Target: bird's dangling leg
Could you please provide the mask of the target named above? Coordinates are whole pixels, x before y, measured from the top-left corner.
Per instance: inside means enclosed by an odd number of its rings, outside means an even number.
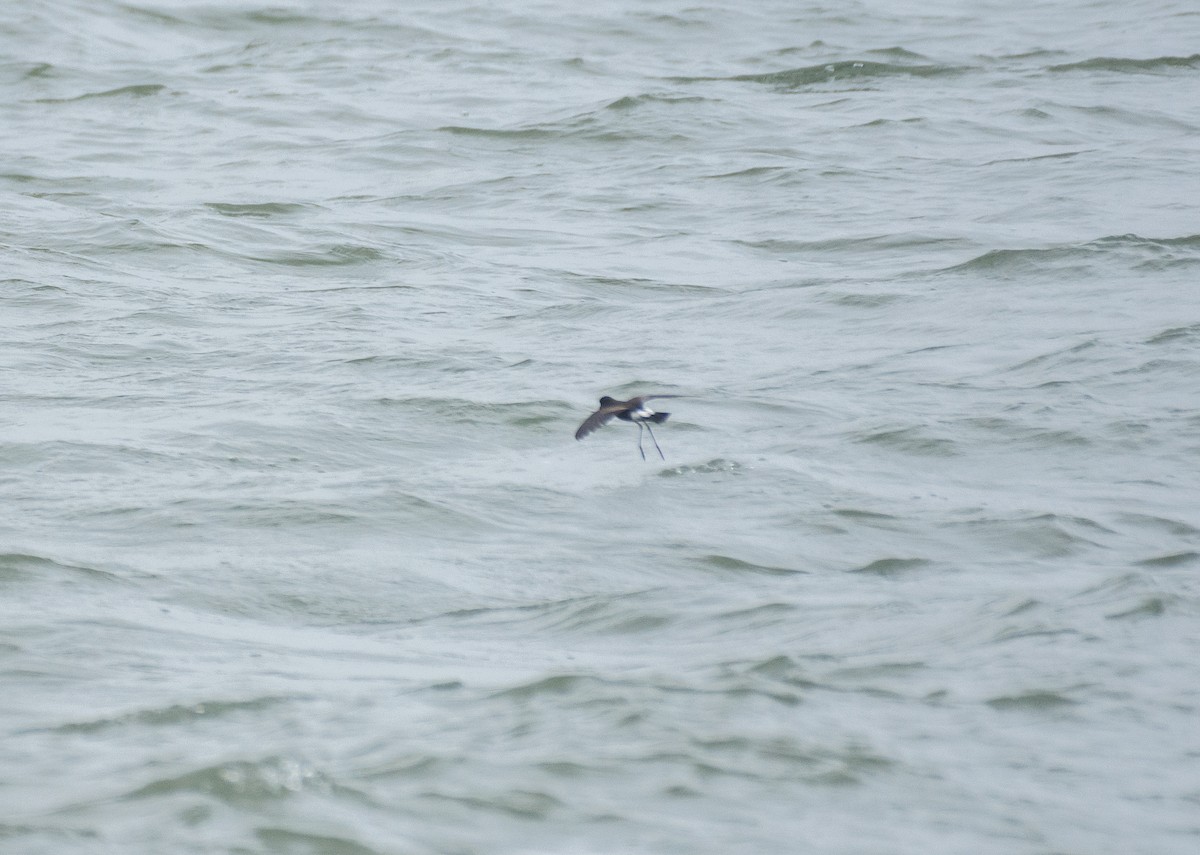
[[[659,446],[651,428],[650,429],[649,423],[645,425],[647,431],[649,431],[650,435],[659,454],[661,459],[665,462],[665,457]],[[644,460],[644,453],[643,458]]]

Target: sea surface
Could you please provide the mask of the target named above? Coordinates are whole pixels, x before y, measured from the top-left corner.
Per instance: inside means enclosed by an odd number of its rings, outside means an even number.
[[[1193,0],[491,2],[360,0],[21,0],[0,11],[0,845],[2,855],[285,853],[289,855],[959,855],[1193,855],[1200,848],[1200,9]],[[572,434],[602,395],[673,394],[653,444],[619,421],[577,443]]]

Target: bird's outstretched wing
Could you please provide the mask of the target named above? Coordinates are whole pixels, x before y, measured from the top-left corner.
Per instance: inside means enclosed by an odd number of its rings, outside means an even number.
[[[623,404],[602,407],[592,414],[580,425],[575,434],[575,439],[580,440],[606,424],[614,418],[618,412],[626,408]]]
[[[576,432],[575,439],[581,440],[591,433],[610,422],[617,414],[629,409],[630,405],[640,406],[640,402],[655,399],[685,397],[677,394],[653,394],[633,397],[628,401],[620,401],[607,397],[601,399],[602,406],[582,423]],[[604,401],[613,402],[605,405]]]

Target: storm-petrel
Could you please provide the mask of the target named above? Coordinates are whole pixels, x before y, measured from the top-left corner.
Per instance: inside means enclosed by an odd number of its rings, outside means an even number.
[[[666,460],[651,429],[650,423],[662,423],[669,417],[669,413],[654,411],[645,405],[646,401],[659,398],[672,398],[681,396],[669,394],[659,394],[634,397],[626,401],[620,401],[608,396],[602,397],[599,402],[601,407],[586,419],[576,431],[575,438],[580,440],[609,422],[614,418],[635,423],[639,426],[638,446],[643,459],[646,459],[642,443],[642,431],[643,427],[649,432],[661,459]]]

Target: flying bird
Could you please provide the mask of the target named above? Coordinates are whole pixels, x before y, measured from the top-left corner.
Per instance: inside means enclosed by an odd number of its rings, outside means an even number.
[[[678,395],[666,394],[635,396],[627,401],[620,401],[608,396],[602,397],[599,402],[600,407],[583,422],[575,433],[575,439],[581,440],[596,430],[610,422],[614,418],[635,423],[639,426],[638,447],[644,461],[646,457],[642,444],[642,429],[648,430],[661,459],[666,460],[649,424],[665,422],[670,414],[663,412],[655,412],[644,403],[654,399],[682,397]]]

